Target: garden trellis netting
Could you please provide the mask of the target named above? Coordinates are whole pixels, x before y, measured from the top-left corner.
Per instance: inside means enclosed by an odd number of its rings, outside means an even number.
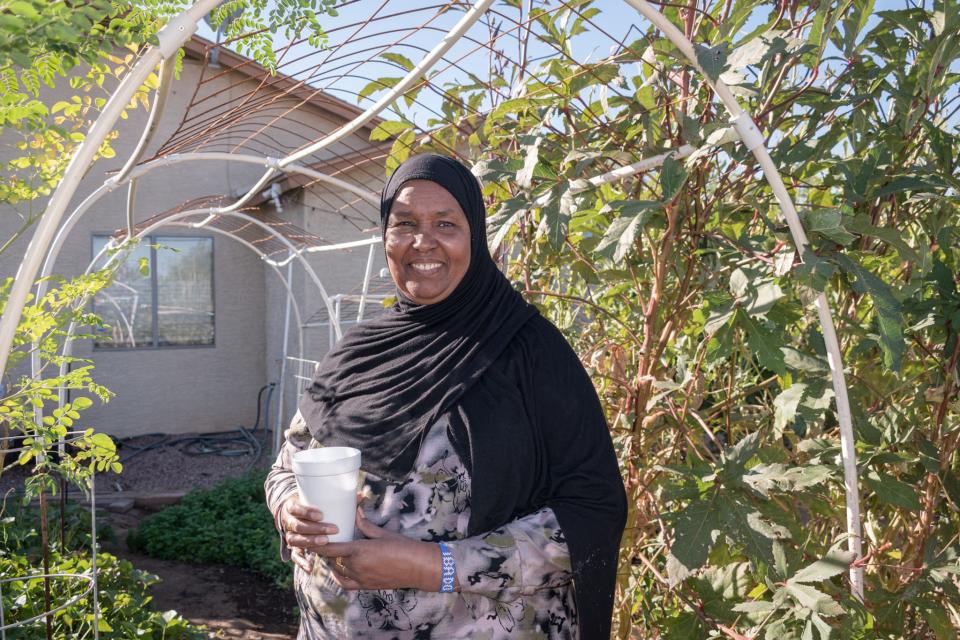
[[[304,257],[314,252],[376,245],[368,230],[377,224],[379,198],[369,184],[383,182],[382,163],[389,168],[418,144],[461,157],[468,165],[482,165],[484,159],[447,140],[469,135],[483,117],[510,101],[543,61],[559,56],[579,69],[562,82],[615,70],[622,65],[656,65],[628,43],[641,37],[640,29],[629,39],[623,25],[599,23],[579,13],[580,2],[556,2],[544,10],[581,18],[592,36],[590,52],[575,57],[567,48],[548,51],[536,35],[539,25],[524,2],[502,5],[486,0],[471,5],[455,2],[416,6],[406,2],[343,3],[339,16],[325,19],[322,47],[304,38],[287,42],[272,52],[275,70],[254,69],[255,87],[224,91],[214,80],[239,66],[257,66],[250,61],[217,55],[218,64],[206,66],[182,122],[150,157],[144,157],[174,78],[174,60],[202,20],[223,0],[200,0],[161,29],[157,45],[146,47],[135,65],[121,81],[70,162],[39,223],[17,273],[0,326],[0,371],[5,370],[18,321],[37,277],[51,274],[56,257],[73,225],[107,193],[126,187],[128,193],[124,232],[114,235],[114,247],[163,225],[179,224],[229,236],[258,254],[282,280],[299,328],[306,322],[288,284],[293,266],[298,264],[321,295],[332,331],[340,337],[339,313],[319,274]],[[702,77],[729,114],[729,126],[710,146],[738,140],[754,155],[779,204],[801,260],[809,244],[795,206],[767,150],[765,138],[729,88],[709,64],[709,48],[697,48],[651,4],[642,0],[625,0],[634,17],[652,24]],[[170,203],[170,210],[149,218],[136,208],[136,184],[167,165],[213,161],[261,165],[263,175],[238,198],[215,195],[198,201]],[[130,98],[160,65],[160,80],[144,136],[122,168],[81,203],[72,203],[78,184]],[[855,560],[862,558],[857,469],[851,416],[839,344],[826,294],[819,292],[815,302],[832,378],[840,433],[846,495],[846,543]],[[277,219],[251,212],[248,207],[279,191],[283,182],[311,191],[324,207],[350,221],[357,229],[357,241],[332,246]],[[585,192],[608,183],[631,179],[672,159],[695,155],[702,150],[686,143],[643,158],[621,153],[604,161],[604,170],[570,183],[570,193]],[[344,124],[325,130],[297,120],[297,106],[330,96],[329,108],[344,117]],[[580,113],[602,132],[612,116],[591,111],[590,101],[583,100]],[[856,560],[848,571],[854,596],[863,598],[863,568]],[[618,86],[613,74],[601,88],[601,100],[631,95]],[[449,90],[459,82],[482,89],[463,102]],[[373,129],[369,146],[358,146],[350,137],[363,129]],[[224,46],[242,49],[243,37],[207,47],[206,55]],[[536,91],[549,95],[556,83],[540,82]],[[441,104],[458,104],[459,114],[443,108]],[[410,118],[389,119],[407,112]]]

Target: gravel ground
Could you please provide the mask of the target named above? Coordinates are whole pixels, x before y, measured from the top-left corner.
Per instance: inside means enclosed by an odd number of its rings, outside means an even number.
[[[118,449],[124,469],[120,474],[101,473],[96,476],[97,492],[126,491],[151,493],[185,491],[197,488],[210,488],[226,478],[238,476],[251,467],[266,468],[272,463],[270,433],[261,429],[252,434],[261,448],[259,459],[248,451],[255,446],[237,431],[214,434],[186,434],[171,436],[163,446],[156,446],[161,439],[153,436],[143,436],[120,442]],[[25,478],[32,469],[32,464],[25,467],[15,465],[0,475],[0,496],[11,489],[19,490]],[[195,454],[209,448],[217,442],[190,440],[200,435],[221,439],[234,438],[232,443],[221,442],[220,446],[240,453],[239,455]],[[11,454],[6,461],[8,465],[15,462]],[[137,453],[137,448],[152,447]]]

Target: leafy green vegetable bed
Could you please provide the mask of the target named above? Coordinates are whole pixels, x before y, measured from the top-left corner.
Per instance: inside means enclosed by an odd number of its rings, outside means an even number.
[[[149,606],[151,599],[146,590],[158,581],[157,576],[135,569],[131,563],[105,552],[96,556],[100,608],[99,631],[102,639],[154,638],[168,640],[189,640],[209,637],[203,627],[192,625],[175,611],[159,612]],[[0,575],[5,578],[15,576],[27,577],[42,572],[40,520],[37,509],[20,508],[9,514],[5,505],[0,523]],[[54,539],[51,544],[49,573],[82,573],[90,569],[91,559],[89,552],[89,512],[75,506],[67,511],[66,552],[60,551],[58,514],[52,508],[49,517],[49,530]],[[45,611],[44,584],[42,579],[24,579],[3,584],[2,602],[5,624],[26,620]],[[73,605],[55,613],[52,622],[53,638],[92,638],[94,621],[91,594],[87,594]],[[51,578],[50,585],[52,607],[57,607],[83,592],[89,583],[83,579]],[[7,631],[7,639],[44,637],[43,620]]]
[[[157,558],[198,563],[216,563],[249,568],[271,579],[280,587],[289,588],[292,580],[291,567],[280,560],[279,539],[270,513],[265,504],[264,483],[266,471],[256,470],[238,478],[228,480],[209,490],[197,490],[186,495],[180,504],[169,507],[143,520],[138,529],[128,534],[127,543],[131,549]]]

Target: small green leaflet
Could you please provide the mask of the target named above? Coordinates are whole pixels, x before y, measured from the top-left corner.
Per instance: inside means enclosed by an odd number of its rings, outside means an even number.
[[[364,99],[379,91],[397,86],[396,85],[403,79],[399,77],[384,77],[373,80],[363,87],[357,95],[357,100],[358,104],[362,103]]]
[[[369,137],[370,141],[384,141],[395,137],[409,130],[414,128],[414,124],[404,121],[382,121],[371,132]]]
[[[396,138],[386,162],[386,175],[391,175],[396,169],[403,162],[410,156],[413,145],[416,139],[416,133],[412,128]]]
[[[414,67],[414,64],[406,57],[398,53],[388,52],[380,55],[380,57],[398,65],[407,71],[411,71]]]

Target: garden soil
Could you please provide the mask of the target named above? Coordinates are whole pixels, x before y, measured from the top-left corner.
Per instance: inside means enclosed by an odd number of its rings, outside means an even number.
[[[104,539],[102,546],[104,550],[130,561],[136,568],[156,575],[162,580],[148,591],[153,597],[152,606],[161,611],[173,609],[193,623],[206,625],[211,631],[212,637],[236,640],[293,640],[297,633],[297,621],[294,615],[296,600],[292,590],[283,590],[276,587],[268,580],[249,570],[221,565],[188,564],[158,559],[130,552],[124,541],[129,530],[136,527],[140,519],[149,515],[147,511],[136,508],[121,514],[108,513],[109,524],[116,534],[114,543]]]

